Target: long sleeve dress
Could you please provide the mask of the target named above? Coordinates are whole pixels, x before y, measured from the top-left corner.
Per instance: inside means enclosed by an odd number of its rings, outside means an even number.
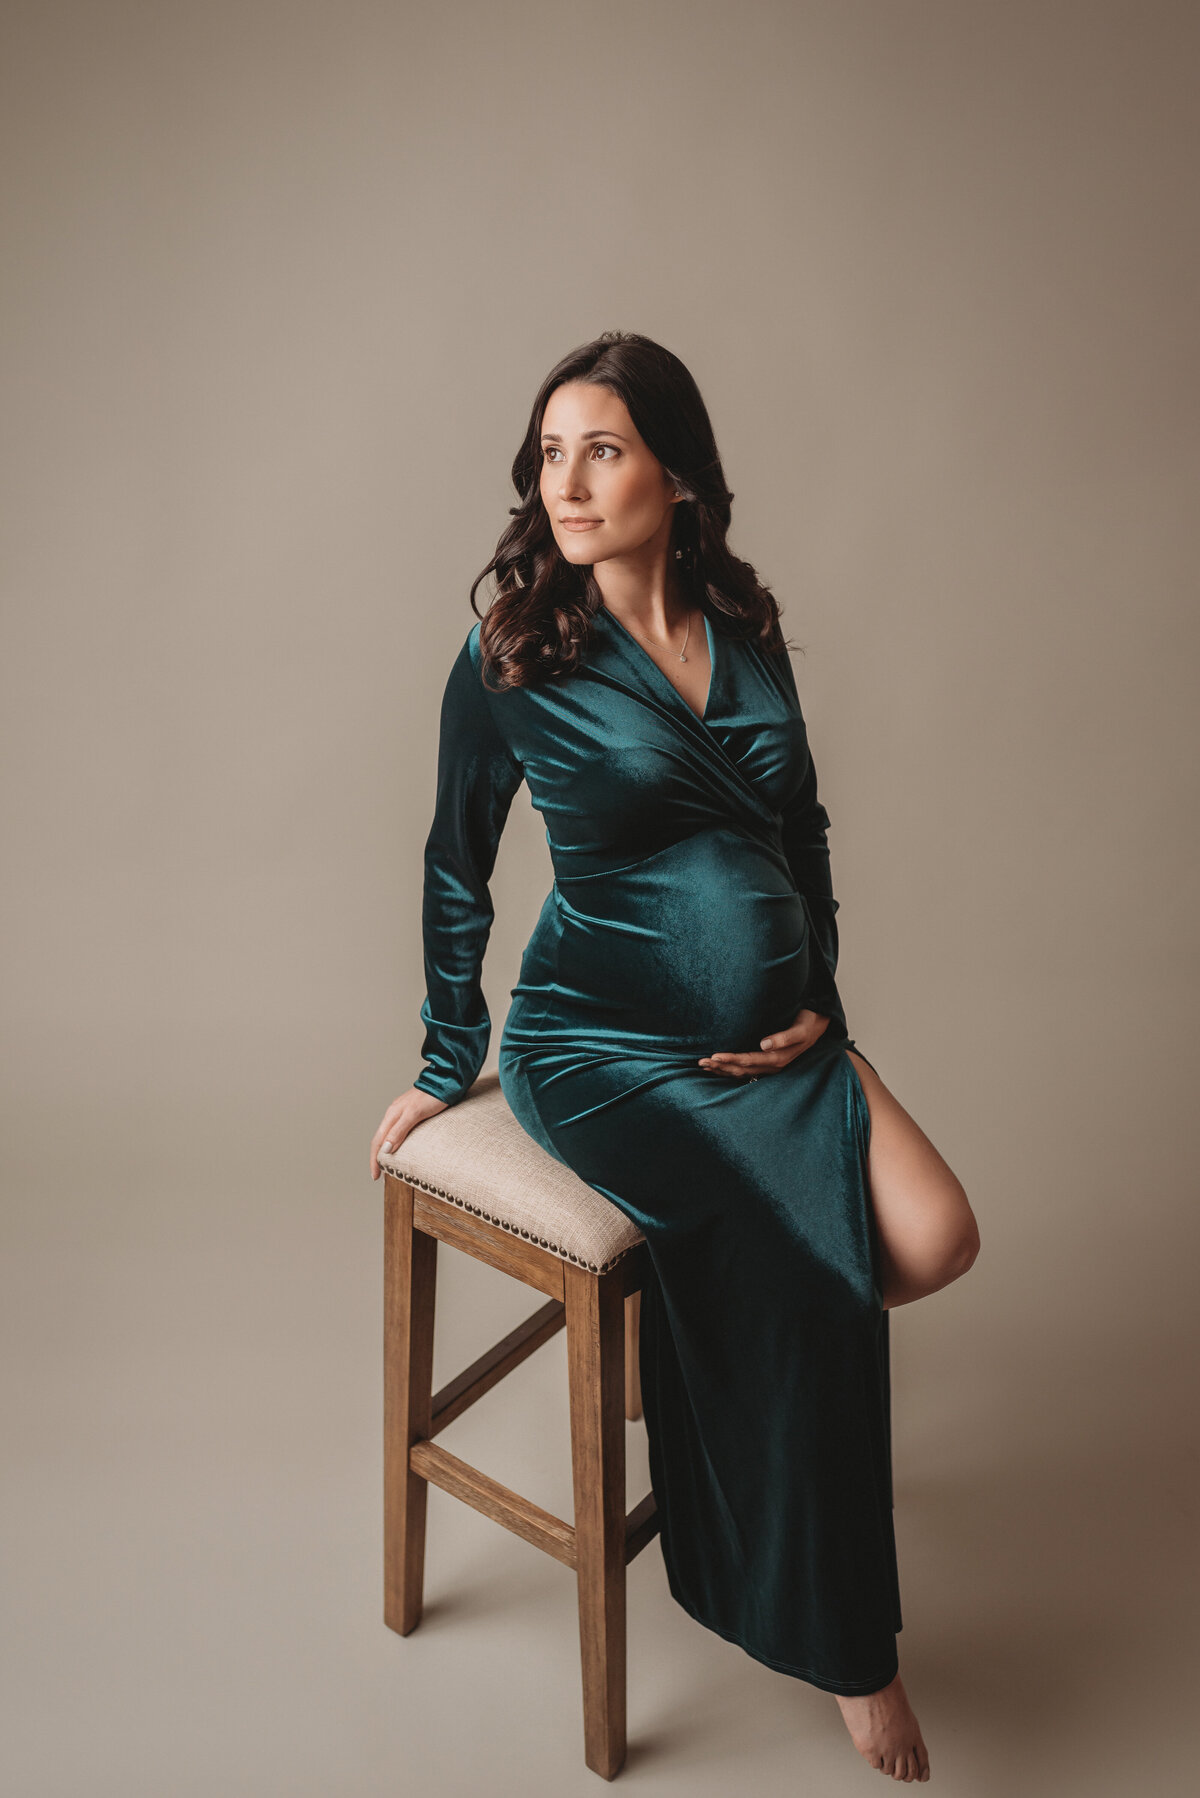
[[[491,1029],[480,973],[494,913],[488,886],[506,818],[522,780],[545,822],[555,878],[526,948],[501,1038],[498,1073],[509,1107],[534,1140],[633,1219],[647,1239],[652,1272],[642,1297],[640,1368],[651,1472],[670,1594],[692,1616],[761,1662],[837,1694],[875,1692],[896,1676],[901,1613],[893,1523],[889,1343],[867,1169],[870,1117],[835,980],[839,946],[826,829],[790,658],[729,635],[706,614],[712,679],[699,716],[631,633],[601,606],[581,669],[528,687],[495,691],[482,684],[478,623],[473,625],[449,674],[442,707],[435,813],[424,853],[424,1091],[452,1104],[464,1096],[484,1063]],[[737,1080],[696,1065],[715,1050],[757,1050],[762,1036],[790,1025],[804,1005],[831,1018],[823,1037],[783,1069]]]

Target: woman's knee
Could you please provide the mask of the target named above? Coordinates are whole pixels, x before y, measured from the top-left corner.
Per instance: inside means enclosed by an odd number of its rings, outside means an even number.
[[[963,1215],[954,1245],[955,1279],[972,1268],[979,1253],[979,1225],[965,1192],[963,1192]]]
[[[956,1176],[950,1175],[951,1192],[944,1197],[936,1256],[940,1265],[941,1283],[948,1283],[962,1276],[972,1267],[979,1253],[980,1235],[977,1221],[964,1188]]]
[[[847,1051],[860,1073],[871,1116],[870,1168],[872,1195],[882,1231],[907,1256],[945,1267],[947,1278],[957,1277],[972,1265],[981,1246],[978,1225],[962,1183],[926,1135],[875,1072],[852,1051]]]
[[[980,1246],[980,1234],[977,1221],[964,1192],[962,1194],[962,1216],[957,1223],[948,1247],[947,1260],[951,1269],[950,1278],[958,1278],[972,1267],[978,1255]]]

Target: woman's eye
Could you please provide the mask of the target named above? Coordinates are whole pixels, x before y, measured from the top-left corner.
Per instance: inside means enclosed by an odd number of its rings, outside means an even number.
[[[543,459],[548,461],[561,453],[556,445],[543,445]],[[597,444],[593,448],[598,451],[602,449],[612,451],[614,455],[619,455],[620,451],[614,444]]]

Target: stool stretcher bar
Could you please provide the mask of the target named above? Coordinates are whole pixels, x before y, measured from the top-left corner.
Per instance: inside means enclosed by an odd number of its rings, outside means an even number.
[[[415,1443],[410,1452],[410,1466],[413,1473],[471,1506],[574,1570],[577,1566],[576,1533],[572,1525],[540,1507],[428,1440]],[[625,1538],[625,1560],[627,1565],[652,1539],[660,1526],[653,1494],[648,1494],[626,1519]]]

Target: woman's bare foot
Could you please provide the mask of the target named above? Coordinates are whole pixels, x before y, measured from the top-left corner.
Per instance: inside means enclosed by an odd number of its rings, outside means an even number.
[[[835,1694],[854,1745],[872,1767],[898,1780],[926,1782],[930,1776],[928,1752],[899,1674],[884,1688],[871,1694],[850,1696]]]

